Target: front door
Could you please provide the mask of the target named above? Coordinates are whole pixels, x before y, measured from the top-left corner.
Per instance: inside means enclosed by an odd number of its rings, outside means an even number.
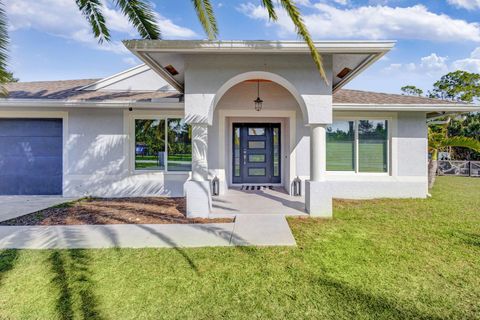
[[[240,183],[244,184],[249,183],[257,184],[268,183],[281,183],[280,138],[280,123],[233,123],[233,158],[233,183]]]

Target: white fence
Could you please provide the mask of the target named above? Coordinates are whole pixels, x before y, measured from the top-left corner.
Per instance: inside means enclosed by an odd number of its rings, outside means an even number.
[[[437,175],[450,175],[463,176],[480,177],[480,161],[466,161],[444,160],[438,160],[438,166]]]

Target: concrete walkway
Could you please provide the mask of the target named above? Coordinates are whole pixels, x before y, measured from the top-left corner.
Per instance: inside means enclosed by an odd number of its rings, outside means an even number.
[[[250,215],[255,214],[280,214],[290,216],[306,215],[304,198],[291,196],[282,188],[276,186],[273,190],[266,188],[262,188],[259,190],[251,191],[234,188],[228,189],[224,195],[216,196],[212,197],[212,208],[211,217],[231,217],[240,214]]]
[[[0,196],[0,221],[4,221],[34,212],[38,211],[67,202],[72,201],[79,198],[67,198],[60,196]]]
[[[295,240],[284,216],[280,215],[238,215],[234,223],[203,224],[137,225],[88,225],[66,226],[0,226],[0,249],[50,249],[57,248],[61,249],[80,248],[141,248],[148,247],[163,248],[188,247],[239,246],[296,246]]]

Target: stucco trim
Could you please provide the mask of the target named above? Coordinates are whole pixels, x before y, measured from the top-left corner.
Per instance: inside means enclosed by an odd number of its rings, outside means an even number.
[[[282,179],[281,184],[286,187],[294,179],[296,171],[296,154],[295,149],[296,127],[296,111],[265,110],[254,116],[249,110],[221,109],[218,111],[219,131],[219,150],[218,155],[219,167],[225,171],[224,176],[228,187],[232,185],[230,174],[232,170],[231,151],[227,152],[226,147],[227,139],[231,139],[231,130],[229,130],[229,134],[225,134],[228,125],[230,129],[230,122],[227,124],[227,118],[249,118],[256,119],[260,122],[263,121],[267,122],[274,117],[276,119],[283,118],[287,119],[288,123],[285,120],[282,125],[285,128],[288,124],[289,132],[289,147],[288,152],[289,164],[289,176],[286,175],[286,165],[285,156],[287,154],[285,146],[282,147],[282,162],[284,163],[282,166]],[[285,189],[290,192],[290,187]],[[228,160],[226,164],[226,155]],[[283,138],[282,141],[286,142]]]
[[[350,176],[362,176],[366,177],[371,176],[390,176],[394,177],[398,176],[398,148],[397,144],[398,128],[398,114],[390,112],[360,112],[362,113],[354,112],[344,112],[342,113],[334,113],[333,120],[382,120],[386,120],[389,122],[387,152],[387,172],[378,173],[351,171],[344,172],[336,171],[326,171],[327,175]],[[356,138],[355,140],[358,144],[358,129],[355,133]],[[356,160],[356,168],[358,168],[358,157]],[[357,144],[355,148],[359,148]]]
[[[131,157],[135,152],[135,127],[134,123],[135,119],[163,119],[184,117],[184,113],[180,111],[169,110],[133,110],[131,111],[124,111],[124,134],[127,138],[127,142],[124,147],[124,155],[127,160],[128,166],[128,172],[130,176],[141,175],[182,175],[191,175],[191,171],[168,171],[168,167],[163,170],[139,170],[135,169],[135,157]]]
[[[179,53],[188,52],[243,52],[247,53],[268,52],[274,52],[283,53],[287,52],[294,53],[309,53],[310,49],[304,41],[276,41],[254,40],[221,40],[217,41],[205,40],[126,40],[122,42],[131,51],[140,51],[173,52]],[[314,45],[320,53],[371,53],[386,52],[392,49],[396,42],[390,40],[370,41],[356,40],[358,41],[339,40],[337,41],[314,41]]]
[[[211,125],[213,118],[214,112],[219,102],[225,93],[234,86],[244,81],[248,80],[257,79],[268,80],[272,81],[286,89],[294,98],[297,102],[302,112],[303,118],[305,123],[308,123],[309,116],[308,115],[308,110],[305,101],[296,88],[293,84],[286,79],[279,75],[271,72],[261,71],[252,71],[248,72],[242,73],[231,78],[223,84],[217,91],[210,107],[209,110],[208,120]],[[250,116],[259,116],[251,112],[250,112]]]

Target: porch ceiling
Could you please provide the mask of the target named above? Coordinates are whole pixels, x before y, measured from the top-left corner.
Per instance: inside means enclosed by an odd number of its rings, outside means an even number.
[[[179,91],[183,92],[184,82],[185,56],[193,54],[244,54],[248,55],[255,54],[311,54],[308,47],[303,41],[235,41],[177,40],[128,40],[123,42],[127,48],[148,65]],[[337,90],[353,79],[358,74],[385,54],[394,46],[395,42],[391,41],[316,41],[315,45],[319,53],[333,55],[333,91]],[[170,66],[174,68],[174,74],[172,74]]]

